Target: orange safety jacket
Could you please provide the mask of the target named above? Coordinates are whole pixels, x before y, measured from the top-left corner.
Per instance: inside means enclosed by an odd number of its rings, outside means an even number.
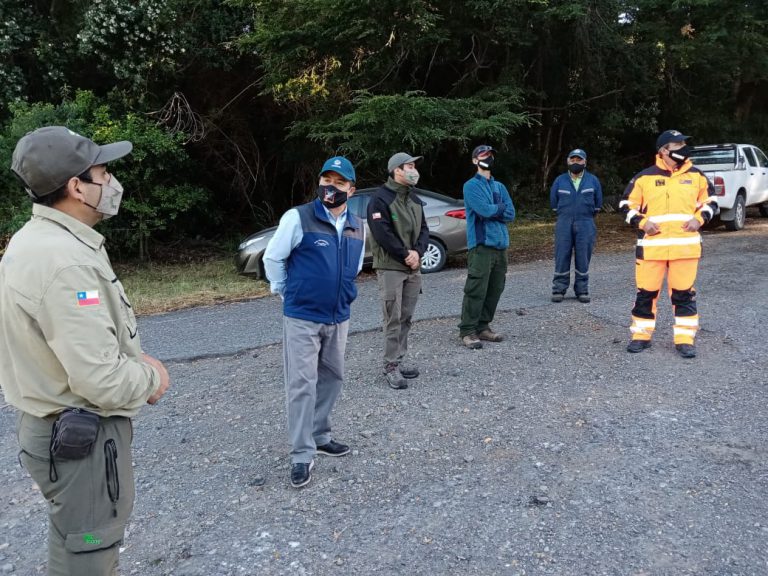
[[[694,216],[703,225],[713,217],[717,208],[714,196],[714,187],[706,176],[688,160],[673,172],[669,170],[661,157],[657,156],[655,165],[639,173],[630,181],[618,206],[625,215],[626,222],[637,229],[636,258],[643,260],[670,260],[701,258],[701,237],[699,232],[687,232],[681,227]],[[661,231],[654,235],[647,235],[643,227],[649,220],[657,224]]]

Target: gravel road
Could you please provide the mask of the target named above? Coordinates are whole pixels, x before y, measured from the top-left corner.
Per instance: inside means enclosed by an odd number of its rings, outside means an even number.
[[[158,406],[146,408],[135,421],[136,505],[121,561],[123,575],[429,575],[768,575],[768,419],[765,348],[768,313],[768,223],[751,220],[743,233],[707,233],[698,286],[702,324],[696,360],[683,361],[673,352],[669,301],[662,301],[655,346],[638,356],[625,353],[633,288],[633,261],[629,253],[598,253],[592,262],[592,304],[549,303],[551,261],[512,265],[494,329],[508,335],[505,341],[474,352],[459,346],[456,327],[465,272],[459,268],[426,277],[410,344],[423,375],[406,391],[390,391],[376,373],[381,359],[375,280],[363,279],[355,306],[347,356],[347,383],[335,413],[335,437],[353,445],[353,454],[343,458],[318,457],[312,483],[302,491],[290,488],[282,384],[279,302],[274,298],[142,318],[140,324],[145,350],[168,361],[174,387]],[[46,504],[17,462],[13,411],[0,409],[0,574],[44,574]]]

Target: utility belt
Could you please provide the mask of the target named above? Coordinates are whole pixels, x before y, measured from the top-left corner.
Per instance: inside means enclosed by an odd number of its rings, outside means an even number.
[[[102,417],[95,413],[79,408],[68,408],[60,413],[44,418],[53,421],[49,447],[49,479],[53,483],[58,482],[58,474],[56,468],[56,460],[63,461],[81,460],[90,456],[94,448],[102,422],[107,419]],[[105,458],[106,478],[109,497],[113,504],[119,499],[119,479],[117,471],[117,447],[115,441],[111,438],[106,440],[103,446]]]

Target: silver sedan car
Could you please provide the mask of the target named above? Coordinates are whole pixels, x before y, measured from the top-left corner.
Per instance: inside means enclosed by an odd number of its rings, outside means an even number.
[[[415,189],[416,193],[425,204],[424,210],[429,230],[429,243],[421,261],[421,273],[429,273],[441,270],[449,256],[467,251],[466,220],[463,200],[458,200],[429,190]],[[275,226],[250,235],[241,243],[235,256],[235,262],[238,273],[259,278],[266,279],[262,259],[266,247],[276,230]],[[375,188],[357,190],[348,202],[348,209],[366,223],[366,247],[364,265],[369,268],[372,264],[372,256],[370,248],[370,232],[366,222],[367,206]]]

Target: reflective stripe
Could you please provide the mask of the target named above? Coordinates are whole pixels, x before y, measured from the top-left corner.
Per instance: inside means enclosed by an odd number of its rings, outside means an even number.
[[[713,210],[711,206],[707,205],[704,205],[701,209],[700,211],[703,212],[707,212],[711,215],[713,214]]]
[[[682,222],[686,222],[693,218],[694,216],[690,214],[667,214],[661,215],[650,216],[649,220],[656,223],[671,222],[678,221]]]
[[[630,223],[633,217],[638,214],[638,211],[636,210],[629,210],[626,217],[626,222],[629,223]]]
[[[629,201],[627,200],[623,200],[619,202],[619,208],[622,208],[629,205]]]
[[[675,324],[679,326],[685,326],[698,327],[699,325],[698,317],[692,316],[694,317],[675,317]]]
[[[555,272],[554,276],[570,276],[570,272],[559,273]]]
[[[655,326],[655,320],[651,320],[643,319],[642,320],[633,318],[633,326],[641,327],[654,328]]]
[[[696,330],[694,330],[683,328],[679,328],[675,326],[673,329],[673,334],[676,336],[681,335],[685,335],[693,337],[697,336],[696,335]]]
[[[653,332],[653,328],[650,329],[633,326],[631,326],[630,329],[631,333],[636,334],[645,334],[647,335],[652,333]]]
[[[581,272],[577,270],[575,270],[575,274],[581,276],[588,276],[588,272]]]
[[[572,193],[568,190],[562,189],[560,189],[559,188],[558,193],[568,194]]]
[[[637,246],[669,246],[690,245],[701,244],[701,237],[697,234],[696,236],[680,238],[656,239],[638,239]]]

